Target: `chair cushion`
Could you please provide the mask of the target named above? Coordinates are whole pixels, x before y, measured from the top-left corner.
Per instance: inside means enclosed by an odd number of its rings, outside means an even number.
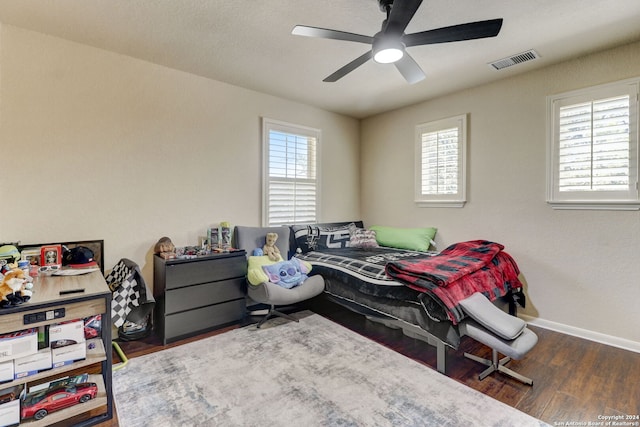
[[[525,328],[526,324],[523,320],[508,314],[496,307],[483,294],[476,292],[469,297],[459,302],[465,313],[481,325],[500,337],[511,341],[519,336]]]
[[[284,288],[269,282],[265,282],[259,286],[248,286],[247,292],[249,297],[254,301],[259,303],[272,304],[276,306],[294,304],[309,299],[318,295],[324,291],[325,284],[322,276],[318,275],[314,275],[305,280],[301,285],[291,289]]]
[[[466,335],[478,341],[499,352],[516,360],[520,360],[536,345],[538,338],[536,334],[528,328],[524,328],[516,339],[510,340],[503,339],[495,335],[478,323],[471,319],[466,319],[459,323],[459,330],[462,335]]]

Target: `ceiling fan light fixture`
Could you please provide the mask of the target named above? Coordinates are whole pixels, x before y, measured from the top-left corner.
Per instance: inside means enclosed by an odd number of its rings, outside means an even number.
[[[397,62],[399,60],[404,56],[404,46],[401,41],[392,39],[377,39],[373,47],[373,58],[376,62],[385,64]]]
[[[389,63],[393,63],[401,59],[404,55],[403,49],[395,48],[388,48],[379,51],[375,53],[374,58],[376,62],[385,64]]]

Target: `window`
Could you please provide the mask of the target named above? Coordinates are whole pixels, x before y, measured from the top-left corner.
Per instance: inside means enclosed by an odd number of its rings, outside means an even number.
[[[320,130],[289,124],[264,118],[263,126],[263,225],[268,226],[288,224],[317,222],[319,186],[318,171],[318,149],[320,137]]]
[[[548,97],[548,179],[547,200],[555,209],[640,209],[638,192],[638,79]]]
[[[467,118],[465,114],[455,117],[449,118],[416,126],[415,200],[419,207],[463,207],[466,201],[466,132]]]

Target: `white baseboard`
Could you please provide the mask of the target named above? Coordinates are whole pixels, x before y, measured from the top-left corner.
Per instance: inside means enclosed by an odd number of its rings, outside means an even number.
[[[528,324],[545,329],[551,330],[580,338],[581,338],[630,351],[640,353],[640,342],[638,342],[622,338],[596,332],[571,326],[542,319],[529,316],[522,314],[517,315],[528,323]]]

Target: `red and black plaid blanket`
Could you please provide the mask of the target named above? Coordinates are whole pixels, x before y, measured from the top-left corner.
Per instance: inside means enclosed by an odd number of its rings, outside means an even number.
[[[421,300],[427,312],[433,312],[427,307],[437,303],[445,312],[449,320],[456,324],[466,316],[458,303],[476,292],[481,292],[492,301],[507,294],[510,290],[520,288],[522,285],[518,278],[519,268],[511,256],[503,251],[504,245],[484,240],[476,240],[453,244],[437,255],[427,258],[402,260],[388,263],[386,267],[387,275],[422,293]]]

